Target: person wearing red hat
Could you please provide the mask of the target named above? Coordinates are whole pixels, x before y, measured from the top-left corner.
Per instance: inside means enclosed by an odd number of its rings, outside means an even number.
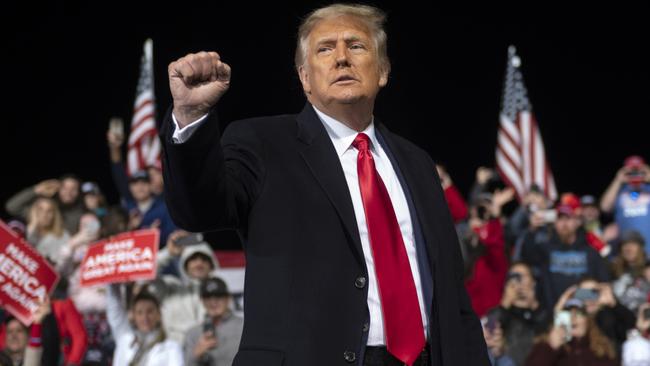
[[[624,165],[618,172],[616,176],[601,199],[601,208],[603,212],[609,213],[613,213],[615,221],[618,227],[618,231],[621,235],[631,230],[636,230],[643,236],[646,243],[645,250],[648,255],[650,255],[650,166],[646,163],[642,157],[634,155],[625,159]]]
[[[537,283],[542,284],[543,297],[547,307],[552,307],[563,292],[571,286],[576,284],[584,277],[592,277],[604,282],[608,280],[608,271],[605,263],[596,250],[589,244],[586,234],[580,227],[579,208],[571,205],[569,200],[563,203],[561,199],[556,208],[557,218],[550,229],[542,233],[537,230],[528,232],[524,238],[521,254],[521,260],[531,266],[538,275]]]

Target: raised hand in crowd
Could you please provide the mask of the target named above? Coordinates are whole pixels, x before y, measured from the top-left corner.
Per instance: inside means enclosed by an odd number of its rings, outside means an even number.
[[[49,179],[41,182],[34,186],[34,190],[37,195],[46,197],[51,198],[55,196],[59,190],[61,186],[61,182],[57,179]]]

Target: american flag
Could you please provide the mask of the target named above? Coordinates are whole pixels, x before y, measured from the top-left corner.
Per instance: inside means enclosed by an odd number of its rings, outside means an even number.
[[[161,147],[157,132],[155,120],[155,104],[153,74],[153,62],[152,53],[153,43],[151,39],[147,39],[144,44],[144,51],[141,59],[140,76],[138,82],[135,102],[128,143],[128,151],[127,166],[128,174],[131,175],[138,171],[146,169],[149,166],[160,166],[160,159]]]
[[[521,61],[514,46],[510,46],[508,50],[508,59],[505,78],[497,141],[496,155],[497,169],[503,180],[516,191],[518,198],[521,200],[533,184],[538,186],[550,200],[554,200],[558,197],[553,176],[545,156],[545,151],[538,125],[532,111],[532,106],[529,100],[520,67]]]

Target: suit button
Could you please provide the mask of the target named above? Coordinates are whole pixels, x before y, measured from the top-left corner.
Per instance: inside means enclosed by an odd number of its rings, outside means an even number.
[[[360,276],[356,278],[355,283],[355,287],[361,289],[365,287],[367,281],[365,276]]]
[[[362,331],[364,332],[368,332],[369,330],[369,322],[368,324],[367,322],[363,324]]]
[[[351,363],[355,362],[356,358],[356,354],[353,352],[349,351],[345,351],[344,354],[344,358],[347,362]]]

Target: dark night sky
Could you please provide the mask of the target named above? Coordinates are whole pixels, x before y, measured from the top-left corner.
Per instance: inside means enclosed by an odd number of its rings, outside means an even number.
[[[452,177],[464,192],[468,190],[478,165],[493,165],[498,112],[508,44],[515,44],[523,61],[524,75],[559,191],[601,194],[626,156],[635,153],[650,159],[647,131],[650,81],[648,43],[648,24],[635,9],[626,9],[626,15],[604,14],[599,17],[568,15],[532,18],[527,10],[516,16],[472,15],[450,15],[400,2],[374,2],[388,12],[389,53],[393,69],[388,87],[380,94],[375,113],[389,128],[413,141],[449,167]],[[323,2],[303,2],[299,6],[260,6],[214,5],[195,11],[160,9],[163,5],[153,5],[157,14],[113,5],[53,5],[42,14],[28,19],[11,28],[9,65],[4,74],[5,98],[2,152],[5,165],[0,194],[1,202],[23,187],[70,171],[99,182],[111,201],[116,202],[116,192],[111,183],[105,137],[109,117],[116,115],[130,121],[142,43],[148,37],[153,37],[158,115],[162,115],[170,103],[166,71],[167,63],[191,51],[216,50],[233,69],[232,87],[221,102],[220,114],[225,121],[252,116],[299,112],[305,102],[293,66],[294,36],[300,16]]]

